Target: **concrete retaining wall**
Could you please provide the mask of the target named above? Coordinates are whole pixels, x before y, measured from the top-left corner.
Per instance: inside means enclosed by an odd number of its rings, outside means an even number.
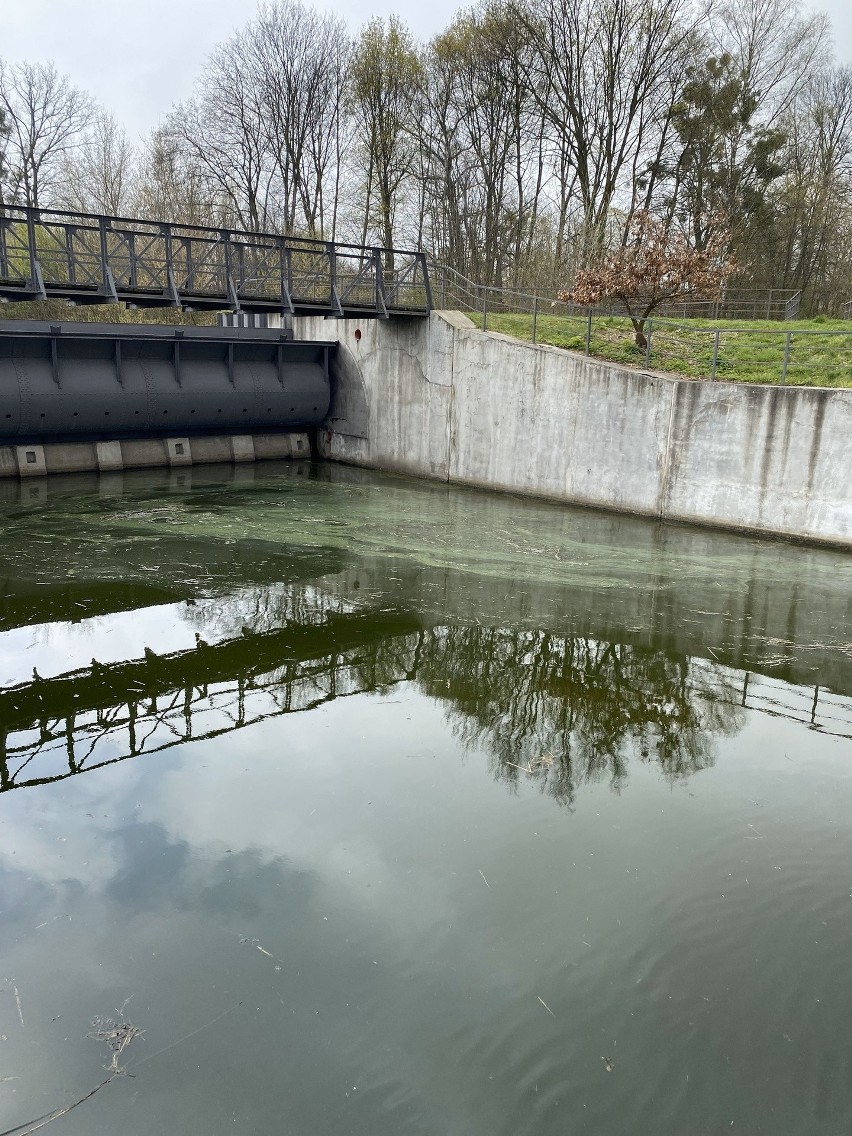
[[[330,415],[319,437],[320,454],[333,460],[625,512],[852,548],[852,391],[689,381],[626,369],[577,354],[480,331],[462,314],[435,312],[428,320],[340,321],[306,318],[295,320],[297,338],[339,340]]]
[[[304,459],[311,457],[309,439],[306,433],[204,436],[175,438],[144,438],[91,442],[63,442],[0,447],[0,476],[26,479],[58,473],[106,472],[159,467],[183,467],[200,464],[253,462],[257,460]]]

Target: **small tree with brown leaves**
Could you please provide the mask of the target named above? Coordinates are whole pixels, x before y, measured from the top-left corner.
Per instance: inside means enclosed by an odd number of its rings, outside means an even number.
[[[735,266],[734,258],[727,252],[729,234],[718,226],[703,250],[692,248],[682,233],[674,231],[649,213],[642,211],[635,214],[630,222],[625,243],[620,247],[606,251],[589,268],[578,271],[574,290],[559,292],[558,299],[590,308],[614,299],[623,305],[631,321],[637,346],[646,347],[645,322],[654,310],[668,302],[686,297],[716,299]]]

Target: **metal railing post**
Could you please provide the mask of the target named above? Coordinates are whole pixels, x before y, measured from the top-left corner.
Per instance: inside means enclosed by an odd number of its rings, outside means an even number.
[[[283,270],[283,281],[287,290],[287,295],[290,299],[290,305],[292,308],[293,282],[292,259],[292,248],[282,245]]]
[[[74,256],[73,239],[74,229],[70,226],[65,226],[65,241],[68,270],[68,281],[72,284],[76,283],[76,266]]]
[[[649,368],[650,364],[652,329],[652,320],[649,318],[646,325],[647,331],[645,346],[645,350],[644,365]]]
[[[538,299],[537,295],[534,295],[533,300],[533,312],[532,335],[532,341],[534,345],[537,340],[537,329],[538,307]]]
[[[587,316],[585,340],[585,354],[590,356],[590,346],[592,331],[593,312],[591,308],[588,311]]]
[[[384,298],[384,290],[383,267],[382,262],[381,251],[378,247],[372,249],[371,258],[373,262],[374,280],[375,306],[378,311],[381,303]]]
[[[231,246],[229,231],[223,228],[220,232],[220,239],[224,245],[224,269],[225,273],[224,290],[227,294],[232,277]]]
[[[6,232],[6,218],[0,215],[0,277],[7,277],[11,275],[9,267],[7,239]]]
[[[781,377],[781,385],[786,385],[786,380],[790,354],[792,332],[787,331],[785,338],[785,346]]]
[[[714,339],[712,363],[712,367],[711,380],[715,382],[717,370],[720,336],[720,330],[717,328],[714,333]]]
[[[424,280],[426,294],[427,306],[430,312],[434,309],[434,301],[427,259],[424,253],[418,254],[422,269]]]
[[[161,231],[164,241],[164,250],[165,264],[164,266],[166,273],[173,268],[172,255],[172,237],[171,226],[168,222],[161,226]]]
[[[334,244],[328,241],[327,246],[327,253],[329,261],[329,295],[330,303],[334,306],[337,284],[337,274],[336,251]]]
[[[487,331],[487,288],[483,286],[483,296],[482,319],[482,330]]]
[[[37,254],[35,234],[35,210],[27,210],[26,222],[27,224],[27,234],[30,263],[29,274],[29,280],[34,283],[36,278],[36,270]]]
[[[107,242],[106,221],[104,217],[99,217],[99,224],[100,249],[101,261],[101,283],[103,287],[103,291],[106,292],[108,287],[108,257]]]

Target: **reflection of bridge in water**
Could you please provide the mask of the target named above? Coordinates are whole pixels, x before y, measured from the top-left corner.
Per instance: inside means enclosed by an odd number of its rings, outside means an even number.
[[[374,690],[407,677],[412,664],[411,638],[421,625],[415,618],[394,613],[330,615],[321,623],[252,634],[210,645],[199,638],[195,649],[158,656],[148,651],[143,659],[107,665],[93,661],[89,668],[48,679],[38,678],[0,693],[0,791],[56,780],[147,753],[154,753],[191,741],[211,738],[275,716],[305,710],[346,695]]]
[[[510,781],[531,776],[559,800],[570,800],[579,784],[605,776],[618,782],[631,746],[673,778],[688,775],[712,763],[712,737],[739,731],[745,709],[780,717],[832,736],[852,738],[852,699],[656,649],[529,631],[522,632],[478,626],[426,627],[418,616],[393,611],[328,612],[317,609],[315,619],[236,636],[223,627],[226,637],[212,645],[197,635],[196,648],[109,664],[99,663],[51,678],[35,677],[0,692],[0,791],[41,784],[197,740],[210,739],[274,717],[307,710],[352,694],[380,691],[402,681],[412,681],[444,707],[464,745],[479,745],[491,754],[496,774]]]

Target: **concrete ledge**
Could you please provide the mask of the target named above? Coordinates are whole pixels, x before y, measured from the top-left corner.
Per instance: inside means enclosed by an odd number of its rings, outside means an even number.
[[[215,436],[205,437],[193,437],[190,441],[191,456],[194,464],[230,463],[232,459],[232,453],[229,436]]]
[[[107,440],[90,443],[50,443],[0,447],[0,483],[5,479],[42,478],[51,474],[83,473],[97,471],[106,476],[118,476],[125,470],[164,467],[188,476],[193,465],[204,464],[250,465],[258,460],[309,459],[311,455],[308,435],[304,433],[225,435],[188,438]],[[190,482],[187,476],[170,482],[170,488],[185,488]]]
[[[44,446],[46,472],[50,474],[58,472],[84,472],[97,466],[97,455],[95,445],[90,443],[63,443]]]
[[[294,433],[292,434],[268,434],[254,435],[253,439],[255,456],[259,459],[267,460],[286,459],[290,458],[304,460],[310,458],[310,446],[307,434]]]
[[[96,455],[98,468],[101,472],[108,471],[118,471],[123,470],[123,462],[120,442],[115,441],[96,443]]]
[[[165,440],[166,449],[170,466],[182,466],[191,465],[193,460],[190,445],[189,438],[170,438]]]
[[[40,445],[15,447],[16,462],[18,477],[44,476],[47,472],[45,460],[44,447]]]
[[[234,463],[254,462],[255,455],[253,439],[251,435],[235,435],[230,438],[231,443],[232,459]]]
[[[133,439],[120,442],[121,447],[123,464],[125,469],[154,467],[170,465],[165,443],[162,439]]]

